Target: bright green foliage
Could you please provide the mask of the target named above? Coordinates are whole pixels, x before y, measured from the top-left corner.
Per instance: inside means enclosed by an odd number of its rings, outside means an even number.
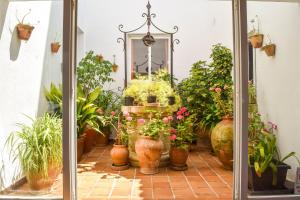
[[[34,120],[30,118],[32,121],[31,125],[22,124],[18,124],[20,130],[11,134],[8,138],[5,144],[9,151],[10,151],[9,156],[13,162],[20,161],[23,172],[28,176],[33,176],[41,173],[46,179],[48,175],[48,165],[50,164],[56,166],[62,166],[62,120],[55,116],[47,113],[41,117]]]
[[[86,96],[81,87],[79,85],[77,88],[77,97],[76,101],[77,105],[76,111],[77,123],[77,137],[78,137],[83,134],[85,129],[87,125],[94,129],[98,132],[100,132],[99,127],[99,116],[96,112],[98,108],[93,102],[97,99],[101,92],[101,90],[99,87],[94,90]]]
[[[46,90],[48,89],[44,88],[44,93],[47,100],[49,104],[49,112],[59,116],[62,116],[62,87],[60,84],[59,87],[57,87],[52,83],[51,82],[50,89],[51,90]]]
[[[194,116],[195,120],[194,124],[197,126],[198,124],[203,129],[210,129],[216,125],[220,120],[215,104],[215,103],[211,93],[215,91],[210,91],[210,89],[218,87],[222,87],[223,88],[226,84],[227,88],[232,86],[232,78],[231,74],[233,65],[232,62],[232,55],[231,50],[219,44],[213,46],[212,53],[210,57],[212,61],[209,65],[204,61],[200,61],[194,64],[190,72],[190,77],[184,80],[178,84],[178,90],[182,98],[183,105],[186,106],[193,116]]]
[[[148,122],[141,127],[141,129],[140,134],[142,135],[151,137],[151,138],[156,140],[160,138],[161,134],[163,136],[165,136],[169,134],[168,129],[169,131],[169,125],[164,123],[160,116],[156,116],[156,117],[151,118]]]
[[[99,87],[103,88],[103,85],[107,82],[112,82],[113,80],[110,76],[112,72],[112,63],[103,59],[103,57],[98,55],[95,55],[93,51],[89,51],[86,55],[80,62],[78,67],[77,68],[77,79],[78,83],[82,86],[85,93],[89,93],[90,92],[96,88]]]
[[[249,146],[249,156],[248,161],[249,165],[254,165],[255,170],[257,177],[261,177],[264,172],[270,167],[273,172],[273,177],[272,184],[275,185],[277,184],[277,166],[282,163],[288,158],[294,156],[298,161],[299,162],[298,158],[296,156],[295,151],[290,153],[282,159],[280,159],[279,153],[276,144],[276,136],[273,134],[263,130],[257,137],[256,141],[248,144],[253,146]]]
[[[212,93],[213,99],[215,103],[216,109],[216,114],[219,118],[226,117],[232,117],[233,115],[233,94],[232,87],[228,87],[226,86],[223,88],[217,88],[213,89]]]

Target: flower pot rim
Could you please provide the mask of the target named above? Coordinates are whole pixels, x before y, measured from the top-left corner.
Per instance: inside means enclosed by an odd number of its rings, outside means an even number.
[[[127,145],[121,144],[115,144],[114,142],[113,146],[115,147],[122,148],[126,147],[127,149]]]
[[[20,23],[16,25],[18,26],[16,27],[21,27],[27,29],[31,29],[32,31],[35,27],[33,25]]]
[[[260,36],[261,36],[265,35],[261,33],[256,33],[258,34],[255,34],[247,37],[250,38]]]
[[[262,50],[264,50],[269,47],[275,47],[277,45],[273,43],[269,44],[268,44],[262,47]]]

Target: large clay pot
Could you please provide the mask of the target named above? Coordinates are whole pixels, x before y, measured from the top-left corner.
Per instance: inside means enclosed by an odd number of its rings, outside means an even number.
[[[188,158],[188,148],[187,150],[180,148],[175,147],[171,147],[169,155],[170,155],[170,159],[171,165],[175,166],[176,167],[184,167],[186,166],[186,162]]]
[[[22,24],[21,23],[17,25],[17,29],[18,37],[20,40],[27,40],[25,41],[29,40],[29,39],[34,28],[34,27],[30,25]]]
[[[77,139],[77,162],[78,162],[80,161],[82,156],[84,152],[85,136],[85,134],[83,135],[78,138]]]
[[[62,168],[61,166],[53,165],[49,164],[48,169],[48,175],[49,176],[45,177],[42,172],[36,173],[30,173],[30,172],[26,174],[26,178],[29,184],[29,187],[33,190],[39,190],[50,187],[55,181],[57,176],[60,174]]]
[[[140,167],[140,172],[144,174],[154,174],[158,173],[158,168],[163,148],[163,144],[161,140],[155,140],[150,137],[144,136],[140,136],[135,143],[135,149],[139,163]]]
[[[128,164],[129,152],[126,145],[117,145],[115,144],[111,150],[111,152],[110,152],[113,165],[116,166],[121,166],[126,165]]]
[[[233,165],[233,118],[223,118],[221,122],[218,123],[212,131],[211,138],[212,146],[214,151],[223,165],[225,169],[232,169]]]
[[[261,48],[263,43],[264,35],[262,34],[255,34],[257,35],[253,35],[249,37],[249,39],[253,48]]]
[[[102,133],[97,133],[96,136],[96,146],[100,147],[105,146],[109,144],[109,139],[110,131],[109,127],[105,127],[101,129]]]
[[[90,152],[95,145],[96,143],[96,137],[97,133],[94,129],[90,128],[87,128],[85,131],[85,136],[86,136],[85,140],[84,149],[84,153],[86,153]]]

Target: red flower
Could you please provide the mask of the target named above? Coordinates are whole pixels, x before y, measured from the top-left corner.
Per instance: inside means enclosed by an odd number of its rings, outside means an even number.
[[[170,136],[170,140],[172,140],[172,141],[176,140],[176,134],[175,136],[174,134]]]
[[[163,119],[163,123],[166,124],[170,123],[169,122],[169,121],[168,117],[164,117]]]
[[[179,120],[183,119],[183,116],[182,115],[178,115],[177,118]]]
[[[179,110],[183,113],[187,111],[187,108],[185,107],[183,107]]]
[[[178,131],[174,128],[171,128],[170,131],[171,134],[176,134],[177,132]]]
[[[177,112],[177,115],[182,115],[182,114],[181,110]]]
[[[218,93],[222,91],[222,89],[220,88],[215,88],[215,92],[219,92]]]
[[[186,111],[185,116],[189,116],[190,114],[191,113],[187,112]]]
[[[116,113],[113,111],[111,112],[111,116],[115,116]]]

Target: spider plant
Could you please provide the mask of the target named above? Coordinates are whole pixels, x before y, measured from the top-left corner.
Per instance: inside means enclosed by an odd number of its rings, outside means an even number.
[[[23,172],[26,176],[29,182],[33,178],[38,176],[39,177],[46,179],[48,178],[48,171],[49,167],[54,166],[58,167],[62,166],[62,120],[55,116],[47,113],[42,116],[34,120],[28,116],[32,123],[31,125],[24,124],[22,123],[18,124],[20,130],[15,132],[11,133],[7,140],[5,145],[9,150],[9,155],[10,159],[14,162],[19,161]]]

